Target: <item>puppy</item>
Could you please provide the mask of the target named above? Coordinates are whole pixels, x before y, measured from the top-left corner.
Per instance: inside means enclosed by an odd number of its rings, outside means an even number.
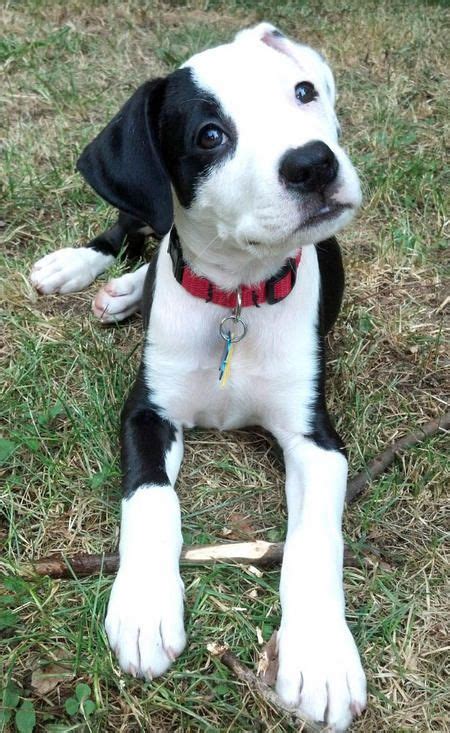
[[[276,688],[282,699],[312,718],[343,732],[366,705],[365,678],[354,641],[346,623],[342,577],[343,549],[341,522],[347,481],[347,463],[342,442],[329,421],[325,398],[324,338],[339,312],[344,280],[340,250],[333,235],[351,220],[362,199],[357,174],[338,140],[339,128],[334,109],[335,89],[332,73],[322,57],[310,48],[290,41],[271,25],[264,23],[239,33],[233,42],[195,55],[173,74],[143,84],[115,117],[82,154],[77,167],[92,187],[121,212],[117,225],[82,248],[61,250],[38,261],[30,277],[40,292],[69,292],[86,286],[113,261],[125,239],[132,254],[140,250],[150,230],[163,239],[153,262],[108,284],[94,299],[94,312],[104,320],[121,320],[142,305],[145,334],[141,366],[121,416],[123,491],[119,570],[112,589],[106,621],[107,636],[123,671],[149,679],[163,674],[184,649],[183,586],[178,567],[182,541],[179,501],[174,488],[183,453],[183,429],[199,426],[224,430],[259,424],[275,435],[285,455],[288,525],[280,587],[282,618],[278,634],[279,668]]]

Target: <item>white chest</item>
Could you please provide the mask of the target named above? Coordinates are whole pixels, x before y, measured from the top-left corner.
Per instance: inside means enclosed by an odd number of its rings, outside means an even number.
[[[220,319],[228,312],[222,308],[191,296],[174,280],[166,252],[160,252],[155,291],[144,354],[146,380],[151,392],[152,400],[169,419],[186,427],[201,426],[227,430],[257,423],[270,430],[279,425],[296,431],[306,429],[310,406],[314,396],[317,371],[317,323],[319,288],[319,275],[315,248],[304,248],[295,288],[285,300],[277,304],[245,308],[242,314],[248,325],[247,336],[234,346],[229,379],[224,387],[219,384],[219,368],[225,343],[219,334]]]

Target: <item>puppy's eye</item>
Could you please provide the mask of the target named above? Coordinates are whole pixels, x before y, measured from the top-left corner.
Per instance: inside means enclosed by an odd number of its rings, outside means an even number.
[[[222,145],[226,142],[227,138],[226,134],[217,126],[212,124],[208,124],[199,131],[197,138],[197,145],[204,149],[213,149]]]
[[[302,81],[296,85],[295,89],[295,93],[297,100],[303,104],[306,104],[313,101],[317,98],[318,94],[314,86],[311,82],[306,81]]]

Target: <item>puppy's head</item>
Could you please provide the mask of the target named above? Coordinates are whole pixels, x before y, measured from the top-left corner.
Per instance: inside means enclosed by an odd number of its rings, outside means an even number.
[[[325,239],[346,224],[360,204],[361,193],[357,175],[348,157],[338,143],[338,125],[334,110],[335,87],[332,73],[321,56],[310,48],[292,42],[269,24],[263,23],[237,35],[233,42],[195,55],[173,74],[141,86],[114,119],[84,151],[78,163],[79,170],[98,193],[115,206],[146,222],[159,234],[167,233],[175,217],[194,227],[207,222],[210,234],[226,246],[227,242],[243,250],[267,249],[274,252]]]

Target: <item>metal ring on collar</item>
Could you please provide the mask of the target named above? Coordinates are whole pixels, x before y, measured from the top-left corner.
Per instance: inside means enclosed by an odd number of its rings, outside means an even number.
[[[221,337],[226,341],[231,341],[231,343],[237,343],[243,339],[247,332],[247,325],[243,319],[238,316],[233,314],[225,317],[221,320],[219,327],[219,332]],[[242,330],[241,334],[235,335],[231,335],[231,329],[226,331],[224,327],[227,321],[231,321],[235,324],[239,324]]]

